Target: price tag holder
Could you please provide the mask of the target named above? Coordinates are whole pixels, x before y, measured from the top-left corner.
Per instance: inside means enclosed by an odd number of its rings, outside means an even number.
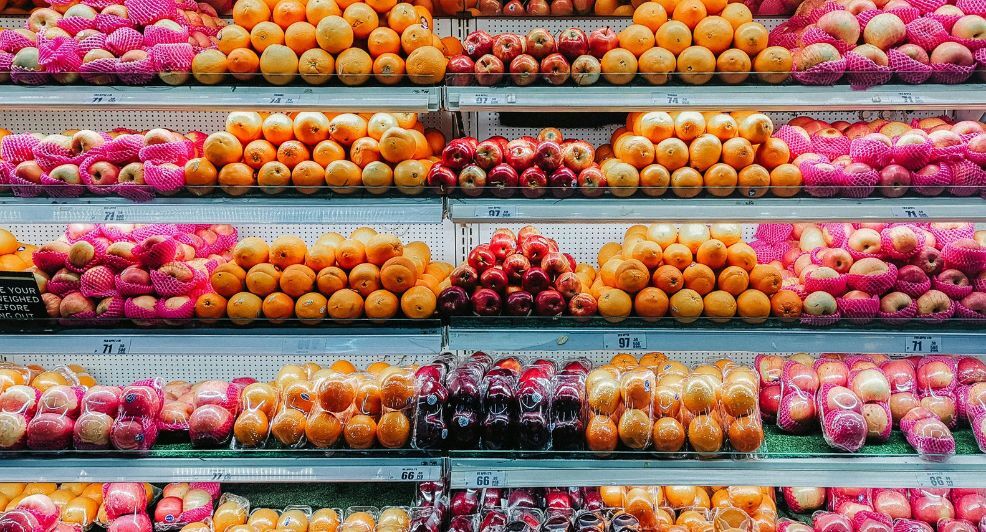
[[[488,206],[481,206],[476,208],[474,215],[480,218],[509,219],[514,217],[514,213],[509,209],[504,207],[493,205]]]
[[[506,471],[477,471],[470,479],[472,484],[467,487],[472,488],[491,488],[502,487],[506,485]]]
[[[409,481],[423,481],[425,478],[425,474],[423,470],[415,467],[405,467],[400,469],[399,474],[397,474],[390,480]]]
[[[920,104],[924,103],[922,97],[911,92],[903,91],[899,91],[896,96],[897,103],[904,104]]]
[[[928,213],[925,209],[915,207],[905,206],[901,206],[897,207],[891,207],[891,213],[892,217],[897,218],[918,219],[930,217]]]
[[[679,93],[657,93],[652,97],[652,102],[654,105],[665,106],[688,106],[697,103],[691,98]]]
[[[93,347],[92,352],[96,354],[118,354],[122,355],[132,352],[132,343],[133,339],[128,337],[111,337],[98,339]]]
[[[260,103],[265,105],[286,106],[294,106],[301,105],[305,98],[305,94],[311,94],[308,90],[304,93],[275,92],[267,96],[260,97]]]
[[[935,354],[943,352],[942,340],[940,336],[924,335],[909,335],[904,338],[903,353],[922,354]]]
[[[482,106],[492,106],[501,105],[504,101],[500,96],[487,94],[475,94],[472,101],[473,105]]]
[[[88,99],[88,103],[92,105],[103,105],[120,103],[120,100],[118,96],[112,93],[102,92],[93,92]]]
[[[647,341],[646,334],[642,333],[616,333],[614,334],[604,334],[604,349],[609,350],[613,349],[622,350],[641,350],[647,348]]]
[[[298,338],[295,348],[295,354],[324,354],[327,348],[327,340],[323,338]]]
[[[127,221],[126,213],[122,208],[115,206],[105,206],[102,210],[101,222],[123,222]]]
[[[918,473],[916,485],[921,488],[951,488],[955,486],[955,482],[948,473],[936,472],[925,472],[923,473]]]

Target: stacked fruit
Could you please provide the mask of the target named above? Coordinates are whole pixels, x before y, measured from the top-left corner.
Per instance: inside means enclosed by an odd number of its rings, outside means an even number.
[[[787,142],[794,161],[804,175],[805,191],[812,196],[821,197],[842,196],[859,198],[878,193],[886,197],[900,197],[911,191],[923,196],[938,196],[946,191],[953,196],[971,196],[986,193],[986,128],[981,122],[965,121],[954,123],[946,117],[925,118],[907,123],[880,119],[869,122],[839,122],[831,123],[802,116],[794,119],[778,130],[775,136]]]
[[[218,49],[200,51],[191,65],[197,81],[207,84],[217,84],[227,80],[228,73],[238,80],[252,80],[260,73],[268,83],[285,86],[299,77],[308,84],[323,85],[336,77],[343,85],[362,85],[373,79],[385,85],[394,85],[408,79],[414,84],[432,85],[443,81],[447,60],[445,55],[446,43],[435,34],[431,15],[426,8],[393,1],[345,2],[337,3],[333,0],[279,0],[273,3],[262,0],[236,0],[232,11],[234,24],[224,28],[218,35]],[[449,38],[448,44],[454,47],[459,41]]]
[[[64,236],[37,249],[33,256],[34,264],[51,279],[46,283],[47,292],[42,295],[50,317],[57,318],[65,325],[79,325],[91,323],[113,323],[126,317],[142,327],[160,322],[178,324],[194,315],[196,299],[201,293],[210,290],[207,280],[215,268],[226,261],[224,255],[229,253],[237,237],[236,229],[227,225],[163,224],[141,225],[108,225],[70,224]]]
[[[752,20],[752,13],[745,5],[717,0],[682,0],[678,2],[663,2],[652,0],[638,5],[633,13],[633,24],[617,33],[607,27],[594,30],[588,34],[579,28],[569,28],[554,36],[544,28],[532,29],[526,36],[508,33],[493,36],[481,30],[470,33],[463,42],[465,53],[449,59],[449,85],[496,85],[508,78],[515,85],[529,85],[541,79],[551,85],[563,85],[571,81],[578,86],[595,85],[601,79],[613,85],[627,85],[639,75],[650,84],[661,85],[674,78],[691,85],[707,84],[717,74],[720,81],[730,84],[743,83],[753,71],[762,82],[779,83],[788,78],[792,62],[791,53],[783,47],[768,47],[768,32],[764,26]]]
[[[631,487],[608,486],[599,488],[601,497],[606,506],[614,506],[622,508],[640,521],[643,530],[677,526],[689,529],[704,529],[713,525],[757,532],[774,532],[777,512],[773,489],[751,486],[708,487],[694,486],[673,486]]]
[[[0,485],[0,528],[7,530],[85,530],[97,523],[105,525],[111,508],[115,515],[121,511],[121,505],[125,502],[121,499],[119,490],[113,488],[119,484],[79,483],[26,483],[12,482]],[[153,488],[148,484],[135,484],[140,488],[139,502],[149,503],[153,494]],[[151,530],[148,522],[144,530]]]
[[[681,323],[691,323],[704,316],[715,322],[726,322],[737,315],[749,323],[762,323],[770,316],[798,316],[802,300],[793,292],[781,289],[781,270],[773,265],[759,264],[754,248],[742,241],[741,226],[733,224],[686,224],[679,227],[672,224],[632,225],[625,234],[623,243],[611,242],[604,244],[598,254],[599,273],[588,266],[584,273],[591,295],[597,299],[600,314],[615,321],[633,314],[646,318],[662,318],[668,313]]]
[[[724,359],[713,365],[702,365],[691,371],[683,364],[659,353],[646,355],[638,361],[631,355],[618,355],[607,365],[594,369],[585,380],[586,395],[591,415],[586,428],[586,441],[589,449],[596,451],[611,451],[616,449],[619,440],[627,448],[634,450],[654,449],[659,452],[672,453],[688,449],[706,455],[714,455],[726,450],[726,442],[733,451],[745,453],[756,452],[764,438],[757,405],[758,388],[755,372]]]
[[[958,488],[948,489],[824,488],[785,488],[781,489],[788,509],[799,514],[812,514],[815,531],[825,531],[862,529],[886,532],[895,529],[921,530],[947,532],[971,532],[981,525],[986,514],[986,493],[981,489],[970,489]],[[812,528],[802,524],[783,520],[777,529],[789,532],[809,532]]]
[[[385,448],[402,448],[410,441],[410,421],[415,393],[413,368],[392,366],[384,362],[377,362],[360,371],[346,361],[340,361],[325,369],[311,363],[284,366],[271,384],[254,382],[247,385],[240,396],[239,415],[231,426],[237,447],[254,448],[266,446],[271,435],[278,445],[297,448],[309,444],[317,448],[336,447],[342,440],[349,448],[366,449],[379,445]]]
[[[372,228],[362,227],[353,231],[348,238],[336,233],[324,233],[310,249],[302,238],[292,235],[279,236],[270,246],[261,238],[253,237],[241,239],[232,251],[232,260],[216,268],[209,278],[213,292],[203,293],[195,304],[195,315],[204,321],[228,318],[236,325],[248,324],[261,317],[277,324],[295,318],[303,324],[319,324],[326,318],[343,321],[365,318],[383,321],[399,315],[411,319],[431,319],[436,309],[436,297],[446,285],[452,265],[432,261],[427,243],[416,241],[404,245],[395,234],[378,233]]]
[[[19,242],[16,236],[8,230],[4,228],[0,228],[0,271],[26,271],[33,268],[33,253],[36,248],[35,245]]]
[[[264,115],[252,112],[234,112],[227,117],[226,131],[211,134],[205,140],[202,157],[188,161],[184,172],[189,191],[196,195],[210,194],[217,184],[226,195],[241,196],[256,188],[267,194],[278,194],[288,189],[304,194],[314,194],[328,190],[336,194],[350,194],[364,190],[374,194],[383,194],[395,188],[405,194],[420,194],[424,189],[425,177],[432,163],[432,156],[441,152],[446,139],[438,130],[424,128],[416,113],[334,114],[303,112],[290,116],[279,113]]]
[[[80,366],[64,366],[47,371],[39,367],[26,367],[7,364],[0,368],[0,449],[9,449],[27,446],[33,449],[66,448],[72,444],[75,421],[89,404],[83,394],[87,387],[95,385],[95,380]],[[108,406],[116,416],[116,403]]]
[[[555,241],[541,234],[533,226],[525,226],[515,235],[511,229],[500,228],[494,233],[489,244],[481,244],[470,251],[466,264],[459,265],[449,275],[450,284],[439,293],[439,313],[444,316],[454,316],[474,313],[481,316],[526,316],[532,314],[542,316],[555,316],[566,314],[577,316],[588,316],[596,313],[596,299],[585,292],[589,284],[581,279],[582,266],[578,266],[571,254],[561,253]]]
[[[790,48],[795,56],[795,79],[805,84],[833,84],[847,72],[851,85],[865,87],[886,83],[895,75],[904,83],[922,83],[928,80],[937,83],[961,83],[970,78],[977,66],[981,69],[986,58],[980,51],[986,44],[986,21],[981,8],[965,0],[951,5],[944,1],[921,2],[905,0],[894,2],[873,2],[869,0],[846,3],[822,0],[801,3],[794,17],[771,32],[771,43]]]
[[[510,141],[498,135],[481,142],[472,137],[454,139],[443,148],[441,161],[431,166],[426,179],[428,185],[440,194],[448,194],[458,189],[467,196],[479,196],[488,190],[498,197],[512,197],[519,190],[524,197],[533,198],[544,196],[549,190],[552,196],[560,198],[572,196],[578,188],[586,196],[601,195],[606,183],[594,162],[595,150],[589,142],[562,138],[562,134],[557,128],[547,128],[540,131],[537,138],[524,137]]]
[[[182,84],[188,80],[194,54],[198,51],[215,47],[215,36],[224,24],[210,4],[167,0],[128,0],[124,2],[95,2],[99,10],[87,4],[58,2],[54,8],[41,8],[32,12],[24,29],[0,30],[0,81],[10,80],[19,84],[38,85],[52,81],[62,84],[83,82],[101,85],[116,83],[143,85],[157,79],[171,85]]]
[[[759,227],[754,245],[759,258],[779,268],[784,267],[784,287],[804,295],[805,323],[820,325],[834,323],[843,317],[853,323],[864,324],[878,318],[888,323],[901,324],[915,318],[936,322],[957,318],[979,322],[986,314],[986,232],[976,232],[971,223],[840,224],[816,224],[766,224]]]
[[[202,381],[193,385],[183,381],[170,382],[164,386],[164,403],[156,420],[158,427],[162,430],[172,432],[187,432],[191,443],[197,447],[216,447],[228,443],[233,431],[233,421],[239,410],[240,395],[246,386],[255,381],[248,378],[240,378],[230,382],[215,380]]]
[[[199,151],[203,135],[193,132],[186,136],[164,129],[155,129],[142,133],[125,129],[118,129],[108,133],[100,133],[88,130],[72,131],[46,136],[30,133],[0,136],[0,185],[8,186],[16,197],[32,197],[43,195],[58,198],[77,197],[87,192],[100,196],[114,194],[136,201],[147,201],[157,194],[171,195],[183,189],[185,181],[181,166]]]
[[[625,127],[613,133],[611,144],[598,148],[605,155],[598,157],[604,180],[615,196],[631,196],[639,190],[648,196],[662,196],[670,189],[675,196],[690,198],[705,192],[715,197],[727,197],[737,192],[744,197],[752,198],[764,196],[769,191],[779,197],[789,197],[799,193],[802,181],[800,169],[789,163],[791,155],[787,142],[771,135],[775,127],[770,118],[761,113],[713,113],[683,112],[670,114],[665,112],[629,113]]]
[[[601,527],[606,523],[601,514],[605,507],[597,488],[572,488],[546,488],[542,489],[516,488],[508,490],[497,488],[459,490],[452,493],[450,509],[452,517],[447,530],[451,532],[467,532],[499,530],[505,528],[535,530],[571,530],[574,524],[585,522],[586,527],[594,525]],[[619,521],[613,516],[615,522],[631,527],[637,523],[624,521],[625,515]],[[589,517],[596,517],[591,522]]]

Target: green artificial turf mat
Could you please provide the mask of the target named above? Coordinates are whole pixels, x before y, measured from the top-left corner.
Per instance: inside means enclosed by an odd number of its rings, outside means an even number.
[[[244,497],[249,500],[252,508],[265,507],[279,509],[293,505],[303,505],[317,509],[327,507],[345,509],[352,506],[409,506],[413,503],[416,483],[367,483],[303,483],[249,484],[226,483],[222,487],[224,492],[233,493]]]
[[[760,451],[768,457],[797,457],[809,455],[818,455],[845,454],[829,446],[825,441],[820,431],[803,435],[798,435],[783,433],[774,425],[764,424],[765,438],[764,448]],[[862,455],[879,456],[916,455],[915,451],[907,442],[902,432],[894,429],[889,440],[883,443],[867,442],[857,454]],[[952,431],[956,444],[956,454],[976,454],[980,452],[972,430],[966,426]]]

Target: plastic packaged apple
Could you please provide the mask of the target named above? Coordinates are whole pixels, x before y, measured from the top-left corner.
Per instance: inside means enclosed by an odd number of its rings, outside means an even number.
[[[553,386],[554,391],[550,408],[550,419],[552,448],[556,450],[581,450],[584,445],[584,436],[588,407],[585,391],[585,381],[589,371],[589,362],[584,360],[574,360],[566,363],[563,367],[555,376]]]
[[[160,532],[179,530],[190,523],[203,522],[213,517],[213,507],[220,496],[220,484],[203,482],[179,482],[166,485],[155,505],[152,517],[155,531]],[[224,518],[225,512],[219,518]]]
[[[446,383],[446,378],[450,371],[451,359],[443,357],[422,366],[415,373],[416,394],[412,440],[412,446],[419,449],[438,449],[443,448],[449,432],[448,425],[451,409],[446,407],[449,396],[449,392]]]
[[[482,383],[485,414],[482,423],[482,448],[491,450],[510,449],[514,448],[516,439],[519,419],[519,404],[517,394],[517,381],[520,362],[515,358],[505,358],[497,361],[483,377]]]
[[[827,443],[834,448],[849,452],[858,452],[865,443],[867,436],[867,425],[866,420],[863,416],[863,405],[858,395],[848,388],[836,385],[827,384],[822,386],[816,397],[816,407],[821,421],[823,434]]]
[[[199,447],[219,447],[229,442],[233,432],[234,421],[239,409],[239,396],[243,386],[223,381],[206,381],[199,384],[195,394],[193,405],[193,410],[188,420],[189,426],[189,436],[193,445]]]
[[[75,449],[84,450],[108,449],[111,447],[110,434],[115,417],[118,413],[120,402],[122,398],[122,388],[117,386],[95,386],[88,389],[83,396],[80,409],[81,413],[75,423],[73,433],[73,444]]]
[[[517,396],[519,417],[518,426],[518,448],[529,450],[542,450],[550,447],[551,439],[551,428],[549,419],[552,394],[552,380],[556,372],[555,362],[545,359],[540,359],[525,367],[518,380]]]
[[[484,353],[478,352],[470,356],[468,360],[451,371],[448,377],[448,389],[449,393],[448,408],[450,409],[448,429],[448,444],[453,448],[475,449],[480,444],[482,411],[481,382],[483,376],[491,365],[490,357]]]
[[[789,360],[784,363],[783,370],[780,380],[781,388],[781,396],[777,416],[777,426],[786,432],[798,434],[806,433],[816,426],[817,420],[816,393],[819,386],[819,378],[814,368],[801,362],[793,360]]]

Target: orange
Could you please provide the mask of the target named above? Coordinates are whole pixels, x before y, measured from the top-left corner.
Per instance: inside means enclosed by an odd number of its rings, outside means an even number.
[[[753,14],[747,6],[741,3],[728,3],[719,15],[721,16],[730,22],[734,30],[743,24],[748,22],[752,22],[753,18]]]
[[[272,161],[261,167],[257,173],[257,183],[263,192],[269,194],[277,194],[285,190],[291,179],[291,170],[285,165],[277,161]]]
[[[405,54],[409,54],[416,49],[425,46],[432,45],[432,32],[425,28],[420,24],[413,24],[405,28],[401,33],[401,45]]]
[[[647,27],[652,33],[657,31],[668,19],[668,13],[660,3],[652,1],[647,1],[636,8],[633,15],[633,22]]]
[[[299,59],[299,73],[305,82],[312,85],[321,85],[329,82],[332,78],[335,68],[335,64],[334,60],[330,54],[324,50],[317,48],[313,48],[303,52]]]
[[[672,13],[672,19],[684,23],[689,29],[694,30],[699,22],[707,17],[708,13],[705,4],[699,0],[681,0],[675,7]]]
[[[618,441],[618,429],[616,425],[610,417],[605,415],[593,415],[586,427],[586,441],[590,450],[595,451],[611,451],[616,448]]]
[[[764,196],[768,191],[770,184],[770,176],[769,172],[765,167],[758,164],[752,164],[742,169],[738,174],[738,185],[739,191],[744,197],[755,198]]]
[[[670,312],[679,322],[686,323],[694,322],[702,314],[704,307],[702,296],[693,289],[685,288],[673,294],[670,299]]]
[[[268,263],[262,263],[254,266],[248,271],[245,280],[247,288],[251,293],[261,296],[267,296],[277,290],[281,272],[278,268]]]
[[[790,197],[796,195],[800,190],[803,179],[799,167],[792,164],[785,163],[777,166],[770,171],[770,189],[773,194],[780,197]]]
[[[186,185],[192,193],[197,195],[211,192],[213,187],[217,182],[217,170],[215,166],[205,158],[197,158],[189,160],[184,167]]]
[[[657,269],[652,276],[652,284],[667,294],[673,294],[682,288],[685,283],[680,270],[674,266],[666,264]]]
[[[715,54],[719,54],[730,48],[733,40],[733,29],[729,21],[724,18],[717,16],[708,16],[697,23],[693,31],[693,39],[695,45],[705,47]]]
[[[659,452],[676,452],[681,450],[684,444],[685,436],[685,432],[684,428],[679,421],[671,417],[662,417],[654,423],[652,431],[652,439],[655,450]]]
[[[692,30],[685,23],[677,20],[673,20],[665,23],[655,32],[656,45],[666,50],[676,56],[692,44]]]
[[[262,133],[264,138],[268,141],[277,146],[289,140],[293,140],[293,122],[291,118],[284,114],[280,113],[273,113],[264,118],[262,125]]]
[[[757,264],[757,260],[755,250],[744,242],[739,242],[729,246],[727,253],[727,261],[729,265],[741,267],[750,272]]]
[[[265,22],[258,23],[251,31],[251,44],[256,52],[262,53],[269,47],[275,45],[282,45],[284,42],[284,30],[279,26],[273,22]]]
[[[689,167],[684,167],[676,170],[671,174],[671,186],[672,190],[676,196],[687,198],[694,197],[701,193],[703,182],[703,175],[693,168]]]
[[[436,296],[432,291],[425,287],[421,286],[413,286],[401,295],[401,309],[405,317],[413,319],[423,319],[430,318],[434,313],[437,305]]]
[[[315,285],[316,275],[312,269],[302,264],[293,264],[286,267],[282,273],[279,284],[282,291],[289,296],[294,297],[299,297],[313,290]]]
[[[386,448],[400,448],[405,446],[409,440],[410,432],[410,423],[407,417],[403,412],[397,411],[393,411],[384,414],[380,419],[377,429],[377,437],[381,445]]]
[[[721,81],[728,84],[738,84],[743,82],[747,79],[752,68],[749,56],[744,52],[736,48],[732,48],[720,54],[716,62],[716,69],[719,73],[718,76]]]
[[[749,285],[750,277],[746,270],[738,266],[730,266],[720,271],[718,279],[718,285],[720,289],[736,297],[741,293],[746,290]]]
[[[229,53],[227,57],[227,68],[234,78],[246,81],[254,78],[259,69],[260,60],[258,55],[252,50],[248,48],[237,48]]]
[[[330,317],[339,320],[349,320],[359,318],[363,313],[363,307],[364,303],[363,299],[356,291],[349,289],[342,289],[335,292],[329,297],[327,310]]]
[[[220,295],[224,297],[230,297],[243,290],[244,285],[243,282],[246,276],[246,272],[236,263],[231,262],[220,266],[213,273],[210,280],[213,289]]]
[[[682,272],[684,283],[686,289],[691,289],[701,295],[709,294],[715,287],[715,274],[709,266],[697,262],[693,262],[685,268]]]
[[[236,24],[232,24],[222,28],[217,35],[217,48],[228,56],[235,50],[248,48],[250,44],[250,34],[248,29]]]
[[[387,25],[397,33],[402,34],[405,29],[412,25],[421,22],[412,4],[404,2],[395,5],[387,15]]]
[[[351,417],[344,429],[344,437],[346,442],[351,448],[358,449],[366,449],[372,447],[376,439],[377,425],[373,418],[364,414],[361,414]]]
[[[666,315],[669,303],[667,294],[659,288],[653,287],[646,287],[635,295],[634,302],[634,310],[638,316],[649,317],[662,317]]]
[[[780,83],[786,80],[790,75],[793,62],[793,58],[791,52],[784,47],[776,46],[771,46],[758,53],[754,59],[753,68],[757,72],[757,76],[761,81],[774,84]]]
[[[713,416],[704,414],[695,417],[689,424],[688,431],[688,440],[694,450],[700,453],[712,453],[717,452],[722,448],[723,440],[723,431],[718,421]]]
[[[344,148],[336,142],[332,140],[326,140],[317,144],[314,148],[311,155],[315,162],[324,168],[325,166],[334,161],[345,159],[346,155]]]
[[[344,19],[339,15],[332,14],[325,17],[318,22],[316,29],[316,41],[321,48],[333,54],[337,54],[353,45],[354,37],[353,27]]]
[[[375,58],[385,53],[391,53],[396,54],[400,52],[401,46],[400,35],[394,30],[390,28],[382,26],[375,29],[371,32],[367,38],[367,48],[371,56]]]
[[[802,301],[796,292],[788,290],[779,290],[770,297],[771,312],[775,316],[779,317],[783,321],[791,321],[799,318],[802,311]]]
[[[723,143],[722,150],[722,162],[737,170],[747,167],[754,162],[756,153],[752,144],[747,139],[740,137],[735,137],[727,140]]]
[[[653,47],[655,43],[653,30],[647,26],[635,23],[625,28],[618,33],[619,46],[629,51],[639,58],[643,53]],[[663,10],[658,4],[657,8]]]
[[[396,4],[398,0],[365,0],[367,5],[374,9],[377,13],[384,14],[388,13]]]
[[[416,144],[414,136],[409,131],[399,127],[392,127],[384,131],[380,139],[380,153],[384,160],[394,163],[404,161],[412,158],[416,149]]]
[[[703,172],[718,162],[720,158],[722,150],[722,145],[717,137],[708,133],[706,133],[693,140],[689,146],[689,158],[690,166],[700,172]]]
[[[749,274],[751,287],[756,289],[768,295],[774,294],[780,290],[783,284],[783,279],[778,268],[770,265],[759,264],[753,267]]]
[[[365,298],[367,295],[380,288],[379,276],[379,267],[369,263],[362,263],[353,268],[349,274],[349,283],[351,288]]]
[[[324,177],[325,182],[333,192],[341,194],[349,194],[357,191],[357,187],[361,182],[361,176],[362,172],[359,166],[351,161],[345,160],[338,160],[332,162],[325,168]]]
[[[715,72],[716,63],[716,59],[713,53],[707,48],[699,46],[690,46],[684,50],[678,55],[677,62],[677,69],[680,74],[680,80],[688,84],[697,85],[706,83],[710,80]],[[698,2],[698,0],[684,0],[683,3],[692,2]]]
[[[613,288],[607,290],[600,295],[597,302],[599,314],[605,317],[609,322],[618,322],[629,315],[632,310],[632,301],[630,297],[627,293],[620,289]]]
[[[741,293],[737,298],[737,303],[738,313],[746,322],[756,324],[763,323],[770,314],[771,308],[771,304],[769,299],[764,293],[754,289],[749,289]]]
[[[365,245],[365,254],[368,261],[373,264],[380,266],[384,265],[388,261],[403,254],[404,248],[400,240],[396,235],[389,233],[380,233],[371,237]]]
[[[392,292],[385,290],[375,290],[366,297],[364,304],[364,311],[368,319],[386,320],[396,316],[399,304],[398,297]]]
[[[771,137],[758,146],[756,154],[756,162],[769,170],[771,170],[790,161],[790,152],[786,143],[780,139]]]
[[[329,132],[331,139],[343,145],[348,146],[360,138],[367,136],[367,120],[361,116],[351,113],[345,113],[334,116],[330,121],[329,128]]]
[[[270,83],[276,85],[285,85],[292,82],[295,78],[298,72],[298,56],[293,50],[281,44],[270,44],[262,53],[260,60],[260,69],[265,80]]]
[[[233,135],[225,131],[211,134],[207,138],[203,146],[203,154],[208,161],[217,167],[221,167],[225,165],[240,161],[243,155],[243,147],[240,141]]]
[[[747,453],[756,451],[761,446],[764,437],[762,425],[758,415],[751,415],[737,418],[730,423],[727,431],[729,442],[733,449],[739,452]]]
[[[362,169],[370,163],[380,159],[379,149],[377,141],[370,137],[362,137],[354,142],[350,148],[350,160],[355,164]]]
[[[689,148],[680,138],[669,138],[662,141],[656,146],[655,151],[656,161],[668,171],[674,171],[686,165],[689,159]]]
[[[744,23],[735,29],[735,33],[733,46],[741,50],[750,56],[755,56],[767,47],[768,39],[768,32],[764,26],[758,22],[750,22]]]
[[[374,194],[379,194],[386,193],[390,188],[393,183],[393,170],[386,163],[379,161],[374,161],[365,166],[362,171],[361,178],[363,184],[367,191]]]
[[[717,163],[708,169],[703,177],[707,192],[714,196],[723,197],[731,195],[735,190],[736,184],[738,179],[736,170],[724,163]]]
[[[315,145],[329,137],[330,121],[323,113],[317,112],[300,112],[294,118],[292,131],[295,138],[299,141],[307,145]]]
[[[305,432],[306,422],[305,415],[300,411],[290,408],[284,408],[273,419],[271,425],[271,434],[283,445],[291,446],[299,443]]]
[[[729,318],[734,317],[736,310],[736,302],[734,297],[730,294],[722,290],[716,290],[705,295],[703,302],[706,316],[713,318],[712,321],[721,323],[728,322]]]
[[[759,144],[767,141],[770,137],[773,131],[773,123],[769,117],[760,113],[752,113],[739,120],[739,128],[740,136],[747,139],[753,144]]]
[[[242,163],[232,163],[222,167],[217,177],[218,183],[224,192],[233,196],[238,196],[246,194],[255,183],[253,169]]]
[[[322,294],[312,292],[299,297],[295,305],[295,313],[301,323],[311,325],[320,323],[325,317],[327,312],[327,300]]]
[[[239,0],[233,4],[233,19],[235,24],[242,27],[247,30],[251,30],[259,23],[269,21],[271,14],[270,7],[262,0]]]
[[[294,300],[286,294],[281,292],[274,292],[265,297],[262,304],[262,311],[265,317],[269,319],[272,323],[282,323],[283,321],[292,317],[294,313]]]
[[[233,324],[240,325],[249,324],[261,315],[262,300],[254,294],[247,292],[241,292],[232,296],[227,303],[227,314]]]
[[[709,267],[717,270],[721,268],[725,265],[727,258],[727,247],[722,241],[715,239],[709,239],[700,244],[695,256],[696,261]]]
[[[334,414],[321,410],[317,410],[310,415],[307,421],[305,432],[307,438],[310,443],[317,448],[327,448],[335,445],[342,433],[342,425],[339,419]]]
[[[447,60],[443,53],[437,48],[433,46],[423,46],[415,49],[408,55],[406,66],[408,76],[412,83],[420,85],[433,85],[441,83],[445,76]]]
[[[647,81],[653,85],[659,85],[667,83],[670,73],[675,71],[676,65],[676,59],[674,55],[666,49],[658,47],[654,47],[645,51],[638,59],[638,69],[641,76]],[[653,4],[656,2],[648,2]]]
[[[352,26],[354,36],[358,39],[366,39],[372,31],[379,26],[379,18],[377,12],[365,3],[357,2],[346,7],[342,15],[344,20]]]
[[[630,83],[636,75],[638,66],[636,56],[629,51],[621,48],[616,48],[605,53],[600,62],[601,66],[602,75],[606,81],[615,85],[624,85]]]
[[[292,169],[303,161],[309,160],[310,156],[308,148],[302,143],[296,140],[291,140],[281,144],[278,148],[276,156],[277,160],[289,168]]]
[[[339,268],[332,266],[320,270],[317,276],[316,281],[319,292],[329,295],[348,286],[348,277],[344,271]]]
[[[255,140],[247,144],[244,149],[243,160],[248,166],[254,169],[259,169],[269,162],[273,161],[276,157],[276,148],[269,142],[265,140]]]
[[[372,68],[373,73],[376,80],[386,85],[394,85],[399,83],[404,80],[405,66],[405,62],[400,56],[394,53],[383,53],[374,60]]]
[[[317,26],[321,20],[328,16],[337,16],[341,15],[341,10],[335,0],[308,0],[306,7],[306,18],[309,23]]]

